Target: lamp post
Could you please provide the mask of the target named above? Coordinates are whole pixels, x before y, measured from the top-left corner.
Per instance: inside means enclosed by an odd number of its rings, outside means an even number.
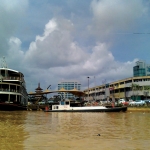
[[[87,77],[88,79],[88,103],[89,101],[89,78],[91,77]]]
[[[94,80],[95,92],[95,96],[94,100],[96,101],[96,86],[95,77],[94,75]]]
[[[104,85],[104,89],[105,87],[104,92],[104,100],[108,99],[107,98],[106,89],[106,80],[105,78],[102,82]]]

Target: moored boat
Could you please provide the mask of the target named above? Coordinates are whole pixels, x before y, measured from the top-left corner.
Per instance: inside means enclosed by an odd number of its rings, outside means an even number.
[[[127,111],[127,107],[125,106],[120,107],[100,106],[87,106],[75,107],[71,107],[70,105],[70,101],[60,101],[59,105],[50,105],[48,108],[48,106],[46,107],[44,112],[121,112],[121,111],[123,112]]]
[[[26,88],[24,77],[24,76],[21,72],[7,68],[7,67],[4,56],[2,62],[2,67],[0,69],[0,110],[8,111],[17,110],[25,110],[27,109],[28,97],[27,93]]]

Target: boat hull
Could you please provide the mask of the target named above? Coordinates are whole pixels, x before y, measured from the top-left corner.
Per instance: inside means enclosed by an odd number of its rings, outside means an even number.
[[[123,112],[127,111],[127,107],[119,107],[109,108],[105,108],[101,109],[103,108],[99,109],[93,109],[95,108],[91,109],[82,109],[82,106],[81,109],[76,109],[72,110],[74,109],[66,110],[44,110],[44,112]]]
[[[0,103],[0,111],[9,111],[22,110],[27,110],[27,107],[26,106],[22,106],[17,104],[3,103]]]

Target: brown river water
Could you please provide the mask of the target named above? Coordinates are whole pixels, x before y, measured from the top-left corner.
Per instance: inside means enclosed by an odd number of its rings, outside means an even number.
[[[150,150],[150,112],[132,112],[128,111],[125,113],[121,112],[117,113],[64,113],[36,111],[21,111],[7,112],[3,111],[5,112],[0,112],[0,150]],[[100,134],[100,136],[97,135]]]

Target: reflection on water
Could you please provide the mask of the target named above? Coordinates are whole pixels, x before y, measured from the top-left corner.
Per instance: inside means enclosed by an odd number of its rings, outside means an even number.
[[[150,123],[150,113],[137,112],[117,113],[49,113],[51,112],[46,113],[41,111],[37,112],[30,112],[15,112],[11,113],[7,112],[0,112],[0,117],[1,121],[0,126],[0,130],[1,142],[2,143],[0,147],[2,149],[23,149],[30,150],[34,149],[45,150],[49,149],[56,150],[78,150],[116,150],[146,150],[150,148],[149,139],[150,141],[150,129],[149,131]],[[100,134],[100,136],[96,135]]]
[[[26,119],[26,112],[0,112],[0,149],[3,150],[10,150],[14,149],[16,150],[20,150],[24,149],[24,145],[23,143],[27,135],[27,132],[24,132],[24,123]]]

